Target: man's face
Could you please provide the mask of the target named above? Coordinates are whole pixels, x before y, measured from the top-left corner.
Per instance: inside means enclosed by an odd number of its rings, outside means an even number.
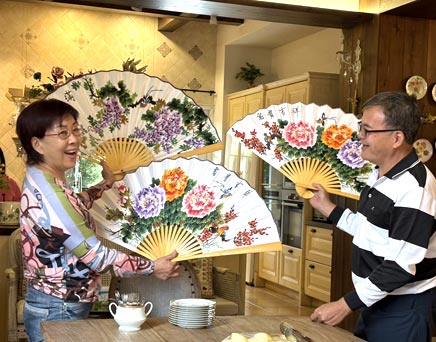
[[[385,160],[389,157],[392,151],[392,145],[394,142],[392,131],[384,132],[371,132],[371,130],[380,130],[389,129],[384,122],[385,117],[380,106],[367,108],[363,113],[361,124],[361,129],[358,136],[362,144],[362,158],[375,164],[381,166]]]

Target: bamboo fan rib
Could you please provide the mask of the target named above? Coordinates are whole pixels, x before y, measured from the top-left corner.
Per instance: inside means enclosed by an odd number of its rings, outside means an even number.
[[[138,167],[150,164],[153,160],[153,155],[146,146],[145,146],[139,141],[132,139],[120,137],[120,138],[107,140],[99,145],[91,155],[84,157],[87,159],[94,162],[98,162],[103,159],[115,175],[115,180],[121,180],[125,175],[127,173],[135,171]]]
[[[313,193],[309,189],[313,189],[313,183],[321,184],[327,191],[340,191],[341,187],[341,184],[335,172],[328,164],[316,159],[310,158],[300,158],[291,161],[283,165],[280,170],[283,174],[295,183],[298,192],[300,196],[307,199],[312,197]]]
[[[183,227],[174,225],[172,226],[165,226],[157,228],[153,232],[146,236],[142,242],[137,247],[137,253],[142,255],[148,259],[155,260],[171,253],[176,249],[180,257],[184,256],[184,259],[193,258],[202,254],[202,249],[196,237]]]

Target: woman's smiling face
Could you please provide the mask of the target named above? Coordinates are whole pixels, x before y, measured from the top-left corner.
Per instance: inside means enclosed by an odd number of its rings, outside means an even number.
[[[43,138],[34,138],[34,147],[43,157],[43,162],[40,166],[49,171],[55,176],[60,179],[65,179],[65,172],[74,167],[76,163],[81,140],[81,134],[77,135],[81,131],[80,126],[73,116],[69,115],[64,115],[60,122],[56,123],[51,127],[47,129],[46,134]],[[57,134],[66,130],[68,137],[63,139],[61,135]]]

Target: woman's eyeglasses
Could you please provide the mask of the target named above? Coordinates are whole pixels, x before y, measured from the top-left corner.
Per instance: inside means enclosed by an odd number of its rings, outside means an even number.
[[[83,130],[81,126],[74,127],[71,131],[66,129],[62,130],[57,133],[53,133],[43,135],[45,136],[57,136],[61,139],[64,140],[70,137],[71,133],[72,134],[75,136],[81,136],[83,132]]]
[[[373,130],[369,130],[367,129],[363,126],[361,121],[358,121],[358,130],[361,135],[363,138],[367,136],[370,133],[390,132],[396,131],[400,131],[402,130],[397,128],[395,129],[387,129]]]

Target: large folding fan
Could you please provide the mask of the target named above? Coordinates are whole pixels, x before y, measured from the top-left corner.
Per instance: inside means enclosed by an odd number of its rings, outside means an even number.
[[[259,110],[255,113],[248,115],[233,125],[229,130],[227,134],[237,139],[246,147],[295,183],[297,192],[304,198],[309,198],[313,196],[313,183],[319,183],[330,193],[357,199],[373,166],[361,158],[361,144],[357,137],[358,121],[356,115],[344,113],[340,108],[332,109],[327,105],[321,106],[310,104],[297,103],[293,104],[284,103]]]
[[[215,128],[206,114],[197,104],[182,91],[156,77],[141,73],[111,70],[87,74],[71,80],[46,97],[55,98],[68,102],[80,112],[79,121],[84,129],[81,150],[83,157],[96,162],[105,161],[114,173],[117,179],[121,179],[126,173],[134,171],[137,167],[147,165],[154,160],[182,156],[188,157],[218,150],[223,148]]]
[[[177,260],[185,260],[203,257],[281,250],[279,234],[271,213],[262,199],[248,183],[233,172],[220,165],[208,161],[195,158],[182,158],[152,162],[148,167],[140,167],[133,173],[127,174],[122,181],[115,182],[111,190],[105,192],[102,198],[95,202],[91,211],[97,223],[97,233],[105,238],[146,257],[153,260],[171,253],[175,248],[179,253]]]

